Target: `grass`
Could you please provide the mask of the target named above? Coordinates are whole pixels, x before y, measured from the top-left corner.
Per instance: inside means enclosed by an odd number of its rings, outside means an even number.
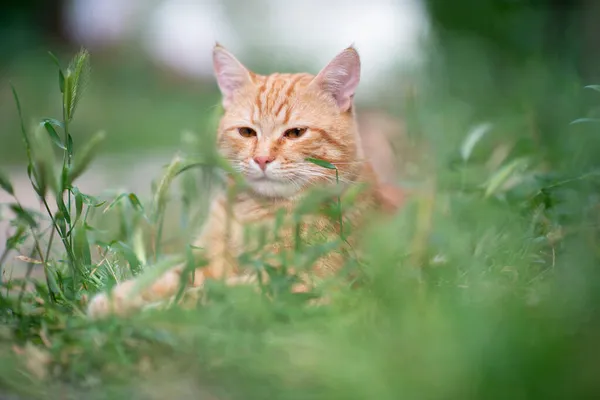
[[[211,282],[199,299],[183,297],[188,307],[168,303],[126,319],[89,320],[83,315],[86,298],[130,276],[142,273],[150,281],[156,272],[192,254],[192,233],[205,217],[208,195],[221,181],[216,167],[227,168],[210,149],[212,135],[187,135],[181,152],[155,181],[152,199],[140,199],[133,193],[88,195],[77,190],[77,178],[89,165],[101,135],[78,148],[81,137],[69,132],[85,103],[82,81],[89,54],[78,53],[63,74],[59,117],[22,130],[20,137],[28,151],[29,175],[47,214],[23,208],[16,197],[10,205],[11,227],[10,252],[0,257],[2,267],[13,263],[17,254],[32,267],[43,267],[44,280],[9,280],[3,275],[0,296],[0,389],[27,398],[153,399],[163,398],[276,399],[593,398],[600,393],[595,373],[598,366],[599,301],[598,244],[598,129],[585,107],[595,88],[586,89],[568,74],[536,66],[520,70],[508,88],[486,81],[485,59],[467,72],[471,80],[460,80],[462,70],[427,70],[423,81],[415,79],[417,91],[399,99],[394,111],[404,113],[410,139],[426,146],[415,180],[409,202],[392,219],[373,221],[360,245],[362,258],[351,258],[345,270],[358,276],[357,287],[350,288],[341,277],[323,285],[335,285],[329,305],[316,307],[289,293],[293,279],[270,267],[270,254],[260,253],[260,244],[276,240],[276,232],[256,231],[257,251],[241,255],[239,262],[269,273],[272,279],[257,290]],[[290,259],[310,265],[310,257],[336,250],[313,237],[302,251],[288,253]],[[9,178],[1,174],[0,187],[10,193],[13,189]],[[175,184],[181,186],[181,200],[176,202],[171,195]],[[217,112],[206,123],[206,132],[213,132]],[[334,198],[334,211],[349,206]],[[135,117],[128,124],[145,123]]]

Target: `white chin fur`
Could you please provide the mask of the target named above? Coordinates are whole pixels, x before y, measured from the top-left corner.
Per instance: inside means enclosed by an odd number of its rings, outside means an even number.
[[[263,179],[259,180],[253,180],[249,179],[248,182],[252,190],[258,194],[262,196],[274,198],[287,198],[292,197],[297,194],[300,188],[298,186],[291,183],[272,180]]]

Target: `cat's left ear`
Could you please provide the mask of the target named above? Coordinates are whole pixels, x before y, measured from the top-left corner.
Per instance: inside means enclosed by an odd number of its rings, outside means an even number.
[[[246,85],[252,82],[250,72],[236,57],[219,44],[214,45],[213,54],[213,65],[218,85],[223,97],[223,107],[227,109],[237,91]]]
[[[333,97],[341,111],[345,112],[351,109],[353,99],[355,92],[360,80],[360,71],[361,67],[359,54],[352,45],[339,54],[324,68],[319,73],[314,79],[311,85],[316,85],[319,89]]]

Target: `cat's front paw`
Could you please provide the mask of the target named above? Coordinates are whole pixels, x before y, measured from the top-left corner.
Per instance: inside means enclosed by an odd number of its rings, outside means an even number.
[[[106,293],[99,293],[92,298],[88,304],[87,309],[87,314],[90,318],[95,319],[103,318],[109,315],[115,315],[124,316],[141,307],[143,303],[141,296],[132,296],[132,290],[134,285],[134,281],[128,281],[120,284],[115,287],[110,294]]]

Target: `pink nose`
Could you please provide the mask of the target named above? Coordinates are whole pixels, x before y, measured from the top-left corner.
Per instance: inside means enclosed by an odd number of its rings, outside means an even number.
[[[254,161],[258,164],[261,169],[261,170],[265,171],[268,164],[274,161],[275,157],[267,156],[257,156],[259,157],[254,157]]]

